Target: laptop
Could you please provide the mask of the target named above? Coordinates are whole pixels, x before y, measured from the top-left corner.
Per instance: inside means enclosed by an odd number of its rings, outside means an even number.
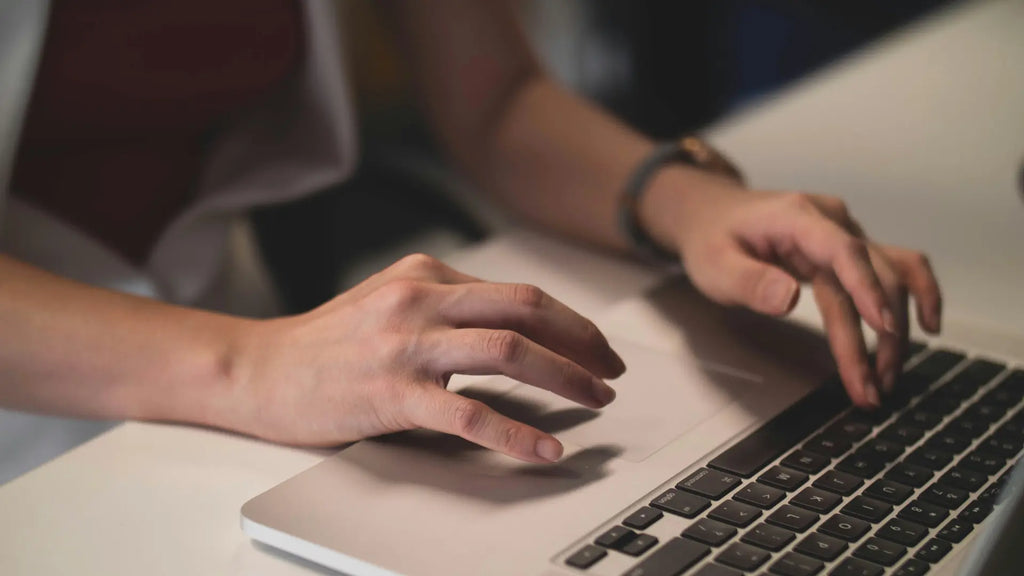
[[[774,105],[713,131],[716,143],[741,158],[752,179],[831,191],[849,199],[856,213],[879,215],[867,224],[875,234],[903,244],[930,247],[940,270],[958,269],[943,284],[959,310],[1000,321],[948,325],[941,340],[914,340],[897,392],[879,412],[860,413],[845,401],[821,334],[798,322],[779,321],[709,303],[683,279],[675,278],[617,305],[598,320],[630,368],[615,384],[618,400],[598,413],[505,378],[455,378],[450,387],[561,438],[567,451],[559,464],[542,466],[519,462],[451,437],[419,431],[362,441],[244,504],[242,528],[255,541],[352,576],[579,576],[892,575],[986,576],[1013,573],[1024,541],[1024,471],[1014,472],[1024,443],[1024,336],[1020,332],[1020,278],[1007,247],[1022,245],[1018,180],[1024,146],[1020,95],[1024,77],[1011,54],[1024,54],[1020,3],[978,2],[954,6],[913,39],[899,38],[865,68],[871,83],[829,70],[821,87],[797,88]],[[842,115],[821,113],[821,99],[866,110],[856,131]],[[960,235],[959,217],[984,222],[990,234]],[[896,215],[921,214],[919,222]],[[919,74],[904,74],[912,61]]]
[[[242,527],[253,539],[351,575],[580,575],[619,576],[775,574],[1002,574],[997,559],[1021,541],[1021,478],[1010,480],[1024,442],[1024,359],[984,354],[963,346],[915,341],[897,391],[879,411],[866,413],[851,407],[830,366],[826,344],[817,332],[743,311],[714,306],[678,278],[611,312],[635,322],[653,322],[645,340],[612,339],[630,369],[617,384],[618,400],[599,414],[503,377],[459,382],[460,392],[484,400],[509,415],[557,434],[568,448],[562,462],[548,467],[521,463],[453,437],[419,431],[360,442],[245,504]],[[986,550],[968,562],[971,547]]]

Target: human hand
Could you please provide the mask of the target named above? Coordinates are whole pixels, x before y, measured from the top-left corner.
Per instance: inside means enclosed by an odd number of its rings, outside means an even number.
[[[908,336],[908,291],[915,299],[920,327],[935,334],[941,326],[941,294],[927,259],[922,253],[870,241],[839,198],[814,194],[749,190],[728,179],[708,174],[687,193],[663,194],[651,198],[645,213],[662,242],[677,248],[692,282],[709,297],[726,305],[743,305],[768,315],[785,315],[796,305],[800,281],[811,282],[840,375],[853,403],[863,407],[877,407],[881,402],[879,390],[890,393],[900,370]],[[871,366],[861,327],[861,317],[878,334],[876,364]]]
[[[595,325],[532,285],[488,283],[456,271],[431,257],[413,254],[307,314],[254,323],[239,341],[236,395],[239,411],[228,427],[271,440],[291,444],[328,446],[412,428],[426,428],[451,434],[529,462],[557,461],[564,449],[555,437],[502,415],[482,403],[446,390],[451,374],[501,374],[546,389],[592,408],[601,408],[614,399],[615,391],[600,379],[620,376],[626,368]]]

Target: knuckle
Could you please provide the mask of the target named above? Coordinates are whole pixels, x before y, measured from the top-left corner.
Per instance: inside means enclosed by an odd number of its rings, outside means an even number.
[[[547,294],[537,286],[526,284],[512,284],[510,287],[510,299],[517,304],[530,309],[537,309],[543,307],[547,300]]]
[[[526,343],[524,337],[515,332],[507,330],[497,330],[490,333],[486,341],[487,350],[491,357],[495,358],[500,362],[508,364],[514,364],[521,361],[526,349]]]
[[[931,270],[931,263],[929,257],[924,253],[915,251],[910,254],[910,258],[913,265],[921,269],[927,270]]]
[[[484,418],[485,412],[484,406],[478,402],[466,399],[457,403],[452,410],[452,422],[455,432],[462,436],[473,436],[477,433],[481,426]]]
[[[503,428],[500,434],[500,450],[507,452],[514,452],[519,444],[521,434],[518,427],[509,425],[504,427]]]
[[[815,206],[813,200],[806,193],[795,191],[786,192],[781,195],[781,201],[791,207],[804,212],[811,212],[815,211]]]
[[[440,273],[443,265],[440,261],[433,257],[422,253],[414,253],[403,257],[396,265],[404,271],[410,274],[422,277],[433,277]]]
[[[392,310],[405,310],[415,305],[421,301],[426,293],[426,286],[419,282],[408,280],[397,280],[386,284],[377,290],[377,294],[384,308]]]
[[[592,321],[586,321],[584,325],[582,337],[585,345],[589,348],[595,348],[607,346],[607,341],[605,337],[598,327]]]
[[[869,260],[869,254],[867,242],[863,239],[852,235],[844,235],[843,241],[842,250],[855,258],[863,260]]]

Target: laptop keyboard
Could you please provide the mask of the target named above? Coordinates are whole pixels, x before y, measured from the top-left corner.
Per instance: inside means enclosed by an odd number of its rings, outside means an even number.
[[[752,573],[782,576],[867,576],[924,574],[963,541],[994,509],[1011,468],[1024,446],[1024,370],[949,349],[932,349],[915,342],[895,392],[878,411],[862,412],[851,406],[838,382],[822,386],[670,487],[653,493],[648,503],[623,511],[612,526],[598,528],[590,542],[572,548],[560,562],[583,573],[609,574],[613,565],[622,576],[735,576]],[[665,534],[669,524],[682,531]]]

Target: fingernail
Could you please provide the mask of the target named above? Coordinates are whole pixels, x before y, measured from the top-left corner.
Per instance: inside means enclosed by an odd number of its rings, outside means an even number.
[[[535,454],[539,457],[550,462],[555,462],[559,460],[563,453],[563,447],[560,442],[551,438],[542,438],[535,443]]]
[[[797,288],[796,284],[790,279],[780,275],[776,275],[775,277],[771,278],[763,289],[762,300],[762,304],[766,310],[775,313],[783,313],[787,311],[794,298]]]
[[[894,317],[891,311],[887,308],[883,308],[881,312],[882,324],[885,331],[891,334],[896,334],[896,326]]]
[[[875,409],[881,406],[880,396],[876,385],[871,382],[866,382],[864,386],[864,392],[867,400]]]
[[[594,398],[601,407],[605,406],[611,403],[616,398],[616,394],[615,390],[603,382],[597,379],[594,379],[594,385],[592,390],[592,394]]]

